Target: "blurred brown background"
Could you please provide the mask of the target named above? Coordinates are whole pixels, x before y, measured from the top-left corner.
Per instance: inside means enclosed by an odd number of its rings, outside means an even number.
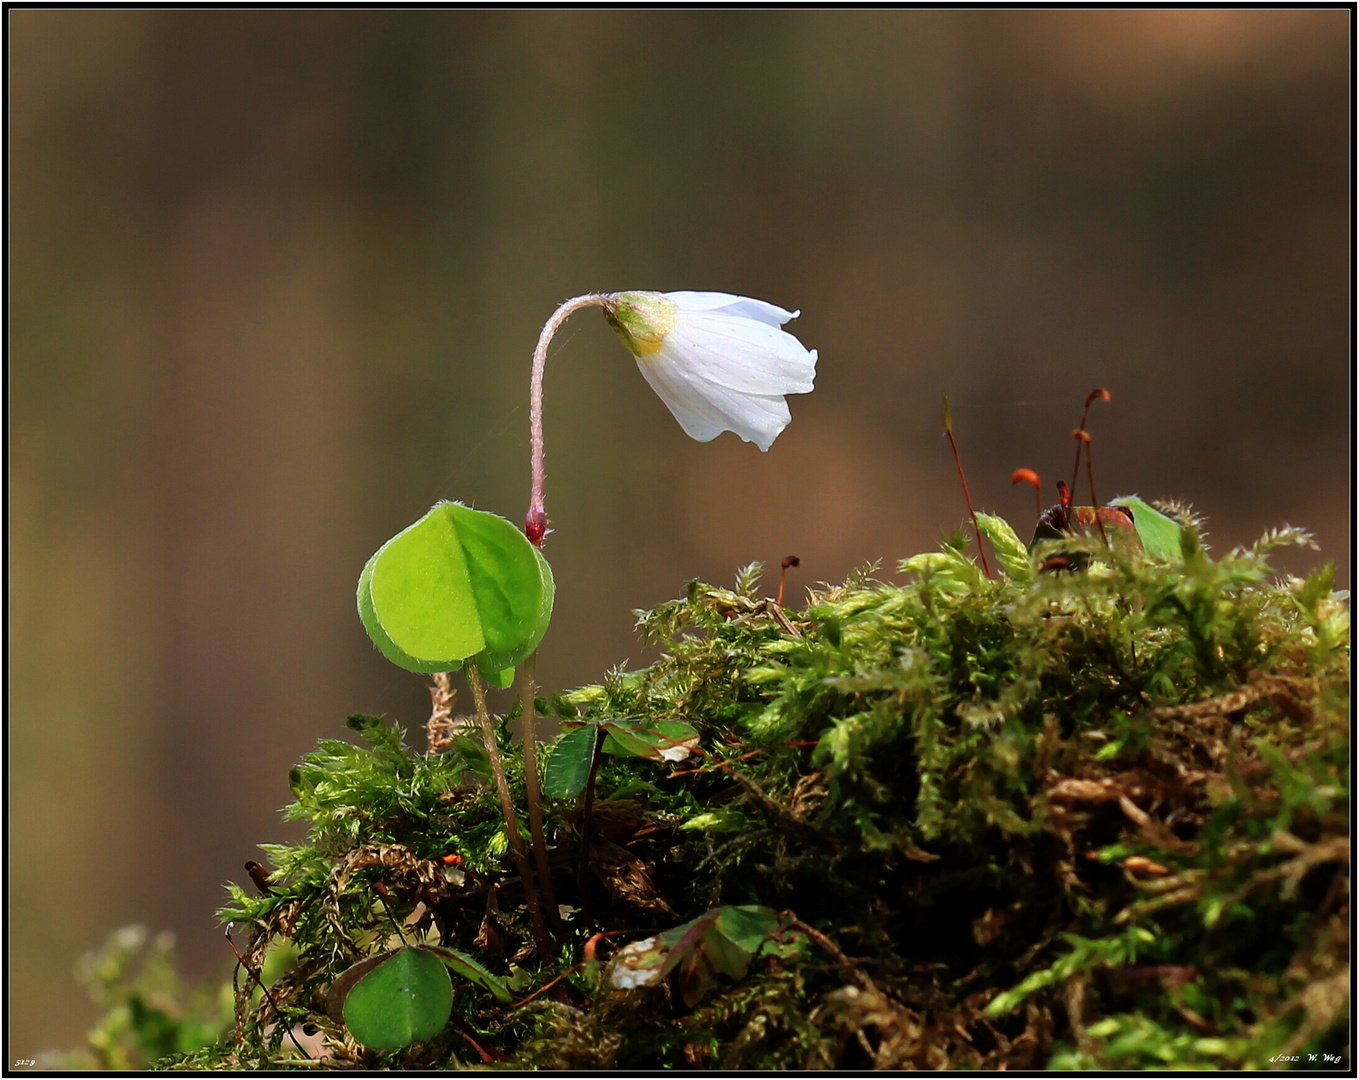
[[[795,591],[881,557],[885,569],[962,525],[964,510],[939,421],[947,392],[977,502],[1028,529],[1033,495],[1009,485],[1012,468],[1038,468],[1048,485],[1071,467],[1071,429],[1092,386],[1114,391],[1092,414],[1099,493],[1186,498],[1209,517],[1210,542],[1224,550],[1284,521],[1312,528],[1324,550],[1287,559],[1294,571],[1334,557],[1349,582],[1350,66],[1348,11],[460,12],[10,11],[9,715],[11,1048],[16,1055],[76,1042],[94,1014],[70,974],[78,955],[130,920],[177,931],[187,974],[225,970],[226,949],[210,915],[257,842],[297,835],[279,823],[289,765],[356,711],[386,713],[417,729],[430,705],[422,680],[382,661],[355,617],[353,589],[367,555],[442,497],[521,518],[527,502],[527,381],[536,332],[560,300],[593,289],[726,290],[804,310],[792,329],[821,354],[817,392],[790,400],[794,421],[767,456],[727,435],[706,446],[686,439],[596,312],[576,316],[554,346],[547,386],[548,501],[559,607],[538,668],[545,688],[566,688],[645,660],[630,612],[678,594],[693,575],[726,582],[740,563],[801,555]]]

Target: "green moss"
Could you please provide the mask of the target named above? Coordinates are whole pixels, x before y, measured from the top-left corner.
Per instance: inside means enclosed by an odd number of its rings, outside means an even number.
[[[233,885],[221,917],[253,928],[252,964],[287,942],[296,960],[271,986],[273,1005],[239,978],[234,1026],[212,1052],[179,1064],[283,1067],[299,1058],[273,1013],[320,1030],[337,1065],[411,1068],[483,1063],[562,1068],[1263,1068],[1277,1055],[1348,1052],[1349,610],[1328,566],[1304,580],[1274,578],[1268,551],[1306,536],[1287,530],[1213,560],[1184,514],[1179,557],[1160,560],[1077,536],[1039,545],[1028,560],[992,518],[1012,576],[988,581],[956,542],[901,564],[908,584],[882,583],[871,567],[793,613],[757,597],[758,566],[745,569],[732,590],[691,582],[684,597],[639,615],[640,632],[664,651],[658,662],[541,703],[563,719],[686,720],[701,733],[700,753],[679,764],[605,755],[598,775],[589,860],[582,871],[579,806],[548,805],[556,897],[569,911],[554,964],[538,965],[483,753],[468,739],[430,757],[411,752],[396,726],[369,717],[350,720],[369,747],[327,740],[292,771],[292,817],[312,822],[305,843],[265,848],[277,868],[275,895],[256,897]],[[379,883],[407,939],[439,940],[474,956],[514,989],[515,1006],[455,978],[454,1022],[437,1039],[379,1056],[356,1045],[327,1013],[327,990],[338,973],[393,938]],[[740,979],[707,975],[693,1007],[683,1004],[682,970],[650,987],[614,988],[610,955],[720,905],[753,905],[790,913]],[[522,806],[522,757],[499,726],[513,793]],[[1058,548],[1082,572],[1037,572]]]

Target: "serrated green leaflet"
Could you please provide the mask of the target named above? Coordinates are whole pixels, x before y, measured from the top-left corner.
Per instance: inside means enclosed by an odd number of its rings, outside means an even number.
[[[507,1004],[512,1001],[512,997],[504,982],[466,953],[446,947],[426,946],[427,951],[437,957],[445,966],[472,982],[488,990],[501,1002]]]
[[[403,948],[359,978],[345,998],[343,1008],[344,1021],[353,1037],[364,1046],[376,1050],[392,1049],[429,1039],[438,1034],[447,1022],[452,1009],[452,989],[448,973],[442,961],[429,951],[419,948]]]
[[[642,723],[617,720],[607,720],[602,723],[608,734],[603,747],[604,752],[617,755],[641,757],[656,761],[679,761],[688,756],[691,748],[698,745],[698,731],[685,721],[665,720]]]
[[[554,590],[550,568],[519,530],[503,518],[454,503],[442,503],[383,545],[365,566],[358,585],[358,608],[366,629],[381,652],[399,666],[422,673],[454,670],[468,657],[476,657],[478,667],[499,686],[508,683],[506,674],[537,646],[550,620]]]
[[[564,734],[557,742],[547,762],[544,778],[543,793],[548,799],[573,799],[582,792],[587,782],[598,729],[596,724],[590,724]]]

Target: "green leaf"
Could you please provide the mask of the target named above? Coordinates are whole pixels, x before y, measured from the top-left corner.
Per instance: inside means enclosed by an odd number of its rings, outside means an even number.
[[[640,722],[619,720],[607,720],[602,723],[608,734],[603,749],[607,753],[623,756],[634,756],[656,761],[680,761],[688,756],[692,748],[698,747],[699,734],[688,722],[668,720]]]
[[[433,954],[451,970],[489,991],[502,1003],[509,1004],[512,1000],[512,996],[505,983],[470,956],[460,951],[446,947],[432,946],[423,946],[427,951]]]
[[[360,979],[392,957],[393,953],[383,953],[355,963],[339,975],[326,993],[326,1010],[329,1017],[338,1024],[344,1023],[344,1006],[349,993]]]
[[[1154,559],[1165,561],[1178,561],[1181,555],[1181,526],[1136,495],[1119,497],[1113,500],[1109,505],[1126,507],[1133,515],[1134,523],[1145,552]]]
[[[715,908],[688,922],[621,950],[610,975],[611,986],[622,989],[654,985],[678,969],[680,996],[692,1008],[715,984],[713,974],[721,974],[736,982],[746,976],[752,957],[764,949],[781,925],[780,915],[771,909],[752,905]],[[786,957],[798,949],[797,943],[790,942],[773,950]]]
[[[465,664],[475,664],[482,677],[490,684],[500,689],[507,689],[513,684],[516,668],[511,666],[500,669],[486,666],[488,653],[479,654],[474,660],[469,659]]]
[[[452,990],[448,972],[440,959],[427,949],[408,947],[396,951],[370,970],[363,973],[344,998],[343,1013],[345,1024],[355,1039],[369,1049],[380,1050],[392,1049],[432,1038],[440,1032],[448,1021],[452,1007]]]
[[[732,940],[728,935],[722,932],[720,923],[710,928],[704,936],[703,948],[714,971],[727,976],[734,981],[740,980],[747,972],[753,951]]]
[[[454,503],[442,503],[381,547],[368,562],[360,576],[357,599],[360,616],[372,640],[388,659],[409,670],[431,672],[455,670],[465,658],[477,656],[480,669],[499,678],[536,648],[550,620],[554,591],[551,572],[544,559],[517,528],[503,518]]]
[[[495,647],[491,646],[477,657],[478,666],[484,676],[502,688],[509,686],[509,681],[496,682],[490,673],[496,669],[512,669],[537,648],[549,625],[553,609],[555,593],[555,582],[550,566],[540,550],[529,544],[529,549],[535,557],[540,580],[541,594],[537,620],[526,638],[513,649],[496,651]]]
[[[484,636],[488,667],[499,668],[514,666],[536,646],[543,629],[544,574],[551,581],[550,569],[545,571],[545,561],[519,529],[504,518],[451,503],[440,508],[450,519],[450,535],[443,543],[456,539],[465,553],[471,575],[471,585]],[[550,618],[550,598],[547,611]]]
[[[997,516],[978,512],[976,518],[978,530],[990,540],[1001,566],[1017,582],[1027,582],[1033,578],[1033,569],[1027,549],[1007,521]]]
[[[758,952],[764,944],[780,927],[781,919],[778,913],[770,908],[752,905],[725,906],[720,910],[717,925],[724,935],[751,955]]]
[[[664,978],[688,955],[700,947],[707,933],[717,921],[721,909],[712,909],[697,918],[663,933],[657,938],[658,946],[669,950],[660,967],[660,977]]]
[[[357,600],[360,617],[373,643],[386,658],[395,664],[408,670],[425,673],[434,673],[451,670],[457,667],[459,663],[441,660],[424,662],[412,656],[397,646],[386,633],[374,607],[371,594],[371,584],[373,571],[384,549],[380,549],[370,559],[363,569],[359,582]]]
[[[587,783],[598,727],[592,723],[567,733],[558,740],[547,762],[544,778],[543,793],[548,799],[571,799],[579,795]]]

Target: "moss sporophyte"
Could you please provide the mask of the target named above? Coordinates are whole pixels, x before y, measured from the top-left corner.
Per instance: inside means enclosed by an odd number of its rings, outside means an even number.
[[[639,615],[640,633],[662,653],[654,665],[541,699],[532,672],[556,588],[543,554],[542,370],[551,336],[573,310],[600,307],[685,431],[703,441],[728,429],[766,450],[788,421],[786,395],[811,390],[816,356],[780,328],[794,313],[757,301],[713,293],[623,293],[580,296],[559,307],[540,336],[532,372],[532,492],[525,534],[494,515],[446,502],[378,550],[360,578],[359,612],[383,655],[435,678],[428,753],[414,753],[391,721],[352,716],[362,746],[328,738],[292,770],[289,818],[310,823],[305,841],[262,847],[274,865],[257,896],[232,883],[221,918],[252,929],[230,1029],[213,1045],[169,1060],[182,1067],[271,1068],[306,1058],[336,1067],[689,1068],[1259,1068],[1283,1054],[1345,1052],[1349,973],[1349,609],[1328,565],[1301,580],[1273,574],[1270,551],[1311,540],[1292,529],[1212,559],[1192,514],[1132,497],[1116,501],[1138,542],[1121,542],[1070,506],[1057,535],[1025,543],[1004,519],[978,512],[972,518],[1000,564],[990,577],[966,553],[963,537],[899,563],[903,583],[880,580],[874,565],[792,607],[760,595],[760,565],[746,567],[730,590],[692,581],[683,596]],[[522,669],[520,704],[508,716],[491,716],[482,680],[505,686]],[[540,770],[534,717],[546,709],[561,727]],[[476,718],[458,716],[448,670],[466,670]]]

